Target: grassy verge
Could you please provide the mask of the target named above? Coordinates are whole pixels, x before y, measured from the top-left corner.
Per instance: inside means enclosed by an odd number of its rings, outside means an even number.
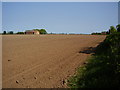
[[[68,81],[68,86],[71,88],[108,88],[112,87],[112,88],[116,87],[120,88],[120,33],[116,33],[112,34],[106,37],[106,39],[98,46],[97,47],[94,55],[92,55],[92,56],[88,61],[88,63],[84,66],[79,68],[75,76],[71,77]]]

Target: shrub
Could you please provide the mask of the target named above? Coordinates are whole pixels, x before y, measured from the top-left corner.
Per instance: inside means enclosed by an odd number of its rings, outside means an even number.
[[[15,34],[24,34],[24,32],[18,32]]]
[[[83,67],[78,69],[78,73],[74,76],[69,79],[68,82],[69,80],[68,86],[70,86],[72,88],[111,88],[109,87],[118,88],[116,87],[120,88],[120,33],[114,33],[106,37],[106,39],[96,48],[95,55],[92,56],[91,59],[88,60],[88,64],[87,65]]]
[[[3,34],[6,34],[6,31],[3,31]]]
[[[14,32],[13,31],[9,31],[8,34],[13,34]]]

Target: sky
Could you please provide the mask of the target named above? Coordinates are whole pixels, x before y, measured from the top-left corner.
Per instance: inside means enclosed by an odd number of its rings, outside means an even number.
[[[108,30],[111,25],[116,26],[118,23],[118,3],[116,2],[2,2],[2,29],[7,31],[11,31],[11,30],[15,32],[36,29],[47,29],[45,30],[49,33],[76,33],[89,34],[93,32],[99,32]]]
[[[0,0],[3,2],[118,2],[120,0]]]
[[[120,2],[118,2],[118,24],[120,24]]]
[[[0,32],[2,32],[2,12],[1,14],[2,10],[2,2],[0,2]]]

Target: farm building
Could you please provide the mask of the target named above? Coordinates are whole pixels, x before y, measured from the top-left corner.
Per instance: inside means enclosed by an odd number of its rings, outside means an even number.
[[[106,35],[108,33],[104,32],[101,32],[102,35]]]
[[[25,34],[40,34],[39,31],[33,30],[27,30],[26,29]]]

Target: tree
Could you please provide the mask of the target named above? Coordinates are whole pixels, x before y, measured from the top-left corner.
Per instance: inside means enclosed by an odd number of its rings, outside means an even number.
[[[109,33],[110,31],[110,34],[117,32],[116,28],[114,26],[110,26]]]
[[[6,31],[3,31],[3,34],[6,34]]]
[[[24,32],[17,32],[17,34],[24,34]]]
[[[120,24],[119,24],[115,27],[117,28],[117,32],[120,32]]]
[[[44,29],[32,29],[35,31],[39,31],[40,34],[47,34],[47,31]]]
[[[109,30],[108,32],[107,30],[106,34],[110,34]]]
[[[13,34],[13,31],[9,31],[8,34]]]
[[[47,34],[46,30],[45,29],[41,29],[40,32],[40,34]]]
[[[40,29],[32,29],[35,31],[40,31]]]

